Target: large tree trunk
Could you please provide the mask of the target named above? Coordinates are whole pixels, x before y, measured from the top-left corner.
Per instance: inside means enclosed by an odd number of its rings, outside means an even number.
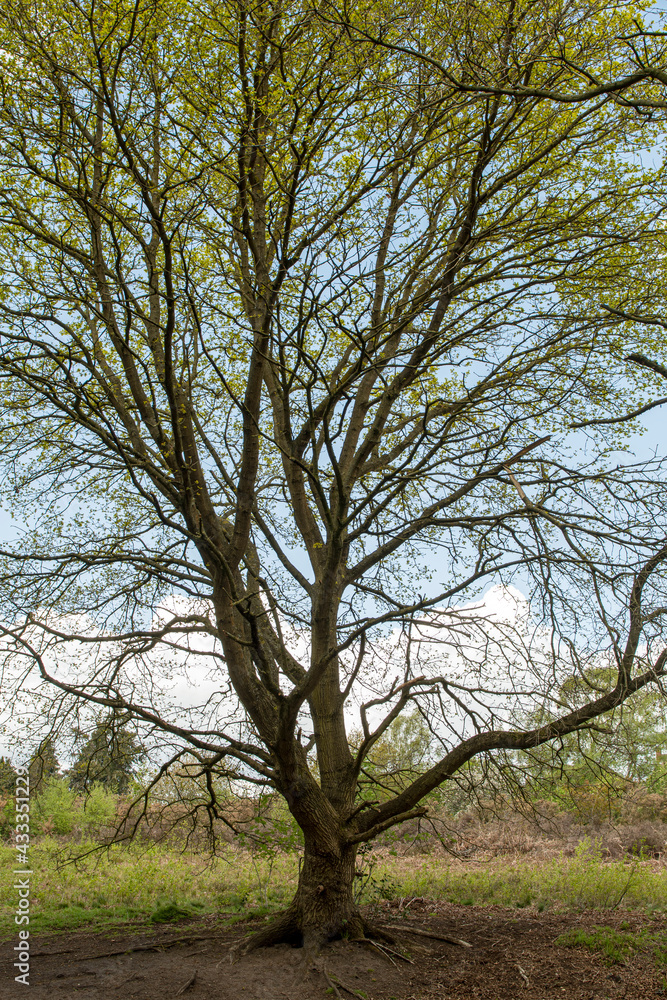
[[[329,844],[324,848],[307,839],[296,894],[286,910],[249,940],[244,950],[286,941],[303,945],[310,950],[317,950],[325,941],[340,937],[359,939],[364,936],[365,923],[354,901],[354,886],[356,847],[341,843],[337,850]]]
[[[311,939],[330,940],[338,936],[360,937],[363,933],[363,924],[353,898],[356,852],[356,846],[344,845],[338,853],[320,852],[307,845],[300,874],[298,887],[294,902],[298,910],[302,933],[305,941]]]

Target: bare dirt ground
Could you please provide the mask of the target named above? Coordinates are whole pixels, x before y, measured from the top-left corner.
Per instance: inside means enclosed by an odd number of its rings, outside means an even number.
[[[227,928],[206,918],[139,933],[74,933],[33,938],[29,988],[14,982],[12,942],[3,944],[1,953],[0,998],[10,1000],[21,997],[35,1000],[168,1000],[182,996],[186,1000],[319,1000],[330,998],[371,1000],[635,1000],[667,997],[664,972],[658,972],[651,956],[640,954],[627,965],[606,966],[601,958],[582,948],[566,948],[553,944],[558,935],[570,927],[619,926],[623,919],[630,930],[665,930],[664,918],[624,913],[540,914],[529,911],[452,905],[421,900],[412,903],[407,912],[398,913],[398,904],[388,904],[373,918],[393,930],[395,952],[410,958],[378,951],[372,946],[343,941],[332,942],[318,958],[304,966],[304,950],[283,945],[250,954],[231,965],[228,957],[231,946],[258,923]],[[415,930],[464,939],[472,945],[471,949],[407,931],[406,925]]]

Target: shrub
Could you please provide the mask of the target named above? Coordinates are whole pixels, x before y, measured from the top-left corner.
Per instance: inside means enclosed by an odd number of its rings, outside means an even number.
[[[35,796],[32,814],[34,832],[53,833],[60,835],[70,834],[74,830],[79,814],[77,807],[75,793],[68,788],[65,780],[57,777],[51,777],[44,781],[40,794]]]

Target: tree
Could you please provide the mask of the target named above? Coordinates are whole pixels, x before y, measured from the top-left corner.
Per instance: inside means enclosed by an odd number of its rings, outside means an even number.
[[[60,767],[53,739],[48,736],[40,742],[31,758],[29,766],[29,784],[31,793],[38,793],[43,791],[48,781],[58,776],[60,772]]]
[[[659,126],[661,87],[626,40],[642,29],[640,6],[434,3],[401,12],[379,0],[346,5],[234,0],[190,6],[164,0],[7,1],[0,14],[3,68],[0,114],[0,262],[4,275],[0,353],[6,501],[28,527],[3,553],[5,681],[30,686],[35,671],[51,693],[50,717],[61,721],[82,699],[101,710],[122,712],[173,750],[163,769],[193,755],[210,779],[205,809],[216,815],[215,780],[245,781],[280,792],[304,835],[304,858],[295,899],[284,914],[253,939],[253,946],[301,933],[314,945],[332,935],[367,931],[351,892],[357,848],[391,826],[424,813],[423,799],[476,758],[501,771],[512,755],[583,729],[665,674],[667,654],[660,644],[666,546],[661,463],[619,462],[624,424],[573,426],[627,415],[628,345],[647,351],[644,329],[602,307],[632,283],[640,307],[652,304],[645,260],[661,246],[653,225],[663,169],[636,165]],[[391,795],[358,790],[364,764],[396,718],[417,703],[430,729],[433,760]],[[216,680],[197,710],[167,701],[168,679],[205,661]],[[560,685],[575,672],[588,681],[591,696],[575,709],[559,704]],[[605,648],[616,665],[614,680],[601,691],[587,672]],[[529,706],[554,708],[544,725],[523,725]],[[362,741],[350,746],[348,714],[359,710]],[[632,405],[651,400],[649,374]],[[645,37],[660,68],[659,34]],[[491,582],[497,602],[479,599]]]
[[[665,703],[660,691],[654,688],[647,688],[639,693],[626,704],[621,705],[605,719],[599,730],[579,735],[577,739],[570,738],[571,745],[566,753],[570,770],[590,779],[591,775],[608,774],[615,778],[620,777],[627,782],[649,782],[658,769],[659,755],[665,744]],[[580,691],[579,679],[574,677],[568,679],[562,691],[563,699],[574,705],[585,699],[587,691]],[[599,668],[590,672],[589,678],[600,687],[609,687],[613,680],[609,675],[609,668]]]
[[[388,727],[381,738],[376,741],[365,759],[359,775],[360,793],[366,783],[369,787],[371,797],[375,797],[383,791],[382,797],[395,794],[406,786],[433,763],[431,756],[431,734],[429,728],[416,709],[397,717]],[[351,744],[357,749],[365,737],[362,731],[351,734]]]
[[[1,755],[0,760],[0,796],[10,796],[15,793],[17,772],[9,758]]]
[[[98,717],[92,733],[86,738],[84,731],[77,734],[82,742],[76,759],[68,774],[69,788],[78,791],[87,792],[96,784],[102,784],[106,790],[120,794],[126,794],[137,774],[138,766],[146,753],[134,734],[127,729],[128,720],[113,714]]]

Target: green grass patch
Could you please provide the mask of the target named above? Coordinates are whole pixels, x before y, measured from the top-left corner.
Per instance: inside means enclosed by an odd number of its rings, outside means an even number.
[[[230,849],[228,856],[214,858],[155,845],[117,845],[110,850],[67,862],[60,842],[45,837],[31,845],[31,932],[66,931],[81,927],[101,929],[127,924],[149,925],[184,920],[202,914],[221,915],[230,922],[271,913],[287,905],[295,890],[298,876],[298,854],[251,855],[248,851]],[[357,887],[361,903],[416,896],[471,905],[497,904],[513,908],[534,907],[540,912],[554,907],[564,910],[627,908],[648,911],[667,911],[667,870],[641,860],[604,862],[588,843],[575,855],[540,862],[499,858],[487,863],[464,863],[433,856],[399,857],[380,852],[359,858],[365,872]],[[14,850],[0,845],[0,937],[15,936],[14,912],[16,907]]]
[[[149,918],[150,922],[155,923],[170,923],[185,919],[190,918],[196,914],[197,910],[194,906],[186,906],[173,902],[170,902],[158,905]]]
[[[574,857],[558,857],[545,861],[515,860],[508,858],[498,858],[486,863],[451,863],[444,859],[431,857],[415,858],[382,857],[377,860],[362,895],[367,900],[416,896],[470,905],[499,905],[521,909],[533,904],[539,912],[552,908],[568,910],[596,909],[600,910],[624,908],[651,911],[667,911],[667,871],[640,859],[613,861],[602,860],[591,843],[584,843]],[[382,884],[389,875],[393,880],[392,896],[383,896]]]
[[[597,926],[587,930],[571,928],[558,937],[554,943],[566,947],[582,947],[600,955],[606,965],[620,964],[624,965],[637,954],[641,952],[651,953],[658,968],[667,967],[667,934],[663,932],[656,932],[646,929],[637,932],[605,926]]]
[[[45,838],[31,845],[30,860],[32,870],[30,928],[34,932],[74,930],[79,927],[102,928],[128,923],[158,923],[173,922],[204,914],[223,914],[239,918],[272,912],[286,905],[295,891],[298,869],[297,856],[280,855],[266,862],[242,852],[232,852],[225,858],[179,852],[162,846],[120,845],[78,860],[66,860],[59,842]],[[6,938],[16,934],[14,919],[17,897],[14,885],[15,852],[7,846],[0,846],[0,936]],[[76,845],[79,853],[93,845]]]

